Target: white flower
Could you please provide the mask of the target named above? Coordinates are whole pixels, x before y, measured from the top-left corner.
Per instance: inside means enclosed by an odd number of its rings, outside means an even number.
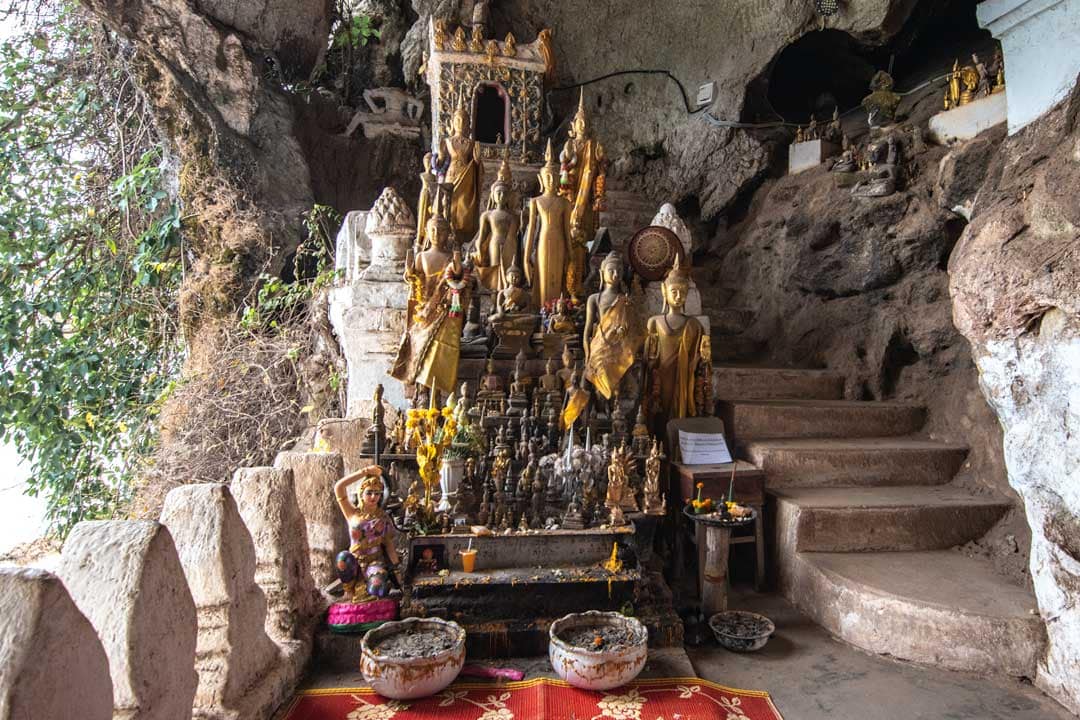
[[[606,716],[616,720],[640,720],[642,711],[647,699],[639,694],[637,690],[632,688],[624,695],[608,695],[598,702],[598,708],[604,712],[601,717]]]
[[[398,712],[407,709],[409,705],[395,701],[380,705],[368,703],[357,696],[352,696],[361,704],[347,715],[347,720],[391,720],[396,716]]]
[[[499,707],[501,708],[487,710],[484,714],[480,716],[477,720],[514,720],[514,715],[507,707]]]

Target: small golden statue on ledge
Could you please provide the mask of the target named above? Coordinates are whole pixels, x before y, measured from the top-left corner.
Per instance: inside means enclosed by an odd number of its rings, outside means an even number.
[[[643,504],[645,513],[651,515],[666,515],[666,498],[662,497],[659,481],[662,461],[665,457],[660,448],[659,440],[654,439],[647,459],[645,463],[645,478]]]

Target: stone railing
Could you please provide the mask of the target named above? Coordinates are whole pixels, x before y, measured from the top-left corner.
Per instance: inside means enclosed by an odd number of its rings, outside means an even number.
[[[317,589],[332,579],[333,553],[347,546],[347,529],[334,500],[333,483],[345,473],[341,454],[285,452],[271,467],[237,469],[231,484],[182,485],[168,494],[159,521],[100,521],[79,523],[66,541],[56,574],[36,569],[3,567],[0,575],[0,718],[166,720],[181,719],[264,720],[293,694],[311,654],[314,628],[327,603]]]

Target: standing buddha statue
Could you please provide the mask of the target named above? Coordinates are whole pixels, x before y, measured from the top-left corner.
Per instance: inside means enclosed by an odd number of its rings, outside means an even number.
[[[450,207],[449,219],[456,239],[459,246],[472,239],[478,230],[479,202],[482,184],[482,164],[480,160],[480,147],[471,137],[469,116],[463,101],[459,103],[453,115],[451,133],[441,141],[440,158],[449,158],[449,165],[446,172],[446,182],[453,185]]]
[[[504,157],[496,181],[490,189],[488,208],[480,217],[479,230],[474,243],[473,258],[480,284],[493,292],[501,290],[507,285],[507,272],[516,260],[518,253],[519,215],[509,209],[512,190],[512,176],[508,160]]]
[[[689,274],[677,260],[662,284],[666,313],[650,317],[646,326],[645,357],[647,386],[645,395],[651,415],[657,419],[654,425],[656,432],[662,432],[669,420],[709,413],[708,405],[711,398],[711,389],[706,392],[710,397],[702,397],[699,404],[695,398],[695,391],[699,391],[698,373],[710,367],[709,338],[698,320],[683,313],[689,282]]]
[[[437,178],[432,169],[433,159],[431,153],[425,153],[423,160],[424,171],[420,175],[421,189],[418,201],[417,226],[417,232],[415,244],[415,252],[419,253],[425,250],[424,242],[427,223],[435,206],[437,187]]]
[[[586,246],[596,233],[599,212],[603,209],[605,189],[605,168],[606,162],[603,148],[599,141],[592,137],[582,89],[577,112],[572,122],[568,140],[560,155],[561,166],[560,193],[570,201],[572,208],[570,221],[571,235],[571,255],[567,273],[566,287],[574,298],[580,297],[586,272]]]
[[[390,372],[391,376],[405,383],[414,383],[430,389],[432,403],[436,391],[451,393],[456,388],[464,309],[469,300],[470,279],[457,250],[450,251],[450,226],[444,218],[436,216],[429,221],[426,235],[430,248],[414,256],[411,250],[406,256],[405,280],[411,287],[406,329]]]
[[[585,352],[585,378],[590,381],[604,398],[609,399],[616,395],[623,377],[632,365],[644,338],[640,317],[629,295],[624,292],[622,283],[623,263],[620,254],[612,252],[603,261],[600,268],[601,282],[600,292],[590,295],[586,304],[586,317],[583,340]]]
[[[572,209],[569,201],[558,194],[557,166],[550,139],[545,153],[546,163],[539,173],[539,183],[543,194],[530,200],[528,222],[525,237],[525,268],[528,281],[532,288],[534,303],[539,309],[561,297],[565,287],[568,266],[572,256],[571,223]]]

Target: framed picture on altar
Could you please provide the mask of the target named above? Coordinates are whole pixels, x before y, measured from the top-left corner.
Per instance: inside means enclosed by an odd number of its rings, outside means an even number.
[[[441,544],[417,544],[412,547],[413,556],[411,560],[412,566],[412,575],[423,575],[436,574],[447,567],[445,559],[445,546]]]

